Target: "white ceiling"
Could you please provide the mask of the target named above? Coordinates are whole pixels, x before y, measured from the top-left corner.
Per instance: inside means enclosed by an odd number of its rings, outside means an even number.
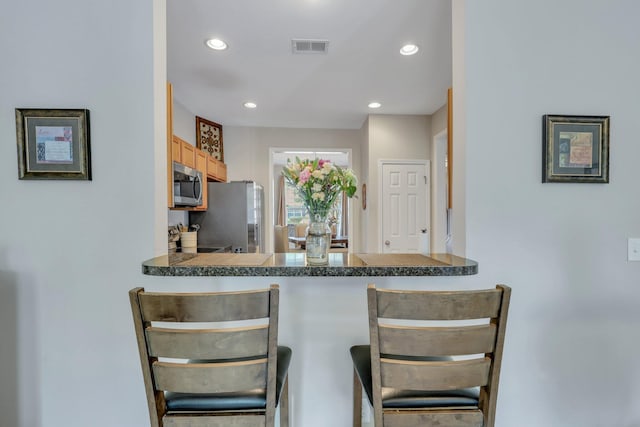
[[[351,129],[359,129],[368,114],[431,114],[446,103],[446,90],[451,84],[451,0],[167,0],[167,77],[174,87],[174,98],[196,115],[225,125],[238,126]],[[292,54],[291,42],[293,38],[329,39],[328,54]],[[205,40],[214,37],[223,39],[230,45],[226,51],[214,51],[205,47]],[[419,45],[420,51],[414,56],[399,55],[400,46],[409,42]],[[382,103],[382,108],[371,110],[366,105],[373,100]],[[243,107],[243,103],[250,100],[258,104],[258,108],[250,110]]]

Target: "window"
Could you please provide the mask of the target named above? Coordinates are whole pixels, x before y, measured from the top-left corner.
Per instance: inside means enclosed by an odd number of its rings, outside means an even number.
[[[295,225],[302,222],[309,223],[309,216],[302,201],[299,197],[294,186],[285,181],[285,210],[286,226],[291,224]],[[343,211],[342,206],[343,198],[339,197],[334,208],[330,214],[330,221],[332,225],[335,224],[335,233],[338,235],[344,235],[341,228],[343,223],[342,218]]]
[[[349,150],[330,151],[274,150],[272,158],[275,176],[279,176],[280,172],[282,166],[286,165],[288,159],[303,158],[317,158],[327,159],[342,167],[350,167],[350,154]],[[297,195],[296,189],[285,181],[284,200],[284,222],[286,226],[295,225],[304,222],[309,223],[309,217],[302,201]],[[347,229],[343,230],[347,217],[344,222],[342,216],[347,214],[343,210],[342,204],[343,198],[340,196],[330,217],[333,231],[337,235],[342,236],[347,234]],[[278,206],[278,203],[274,201],[274,206]]]

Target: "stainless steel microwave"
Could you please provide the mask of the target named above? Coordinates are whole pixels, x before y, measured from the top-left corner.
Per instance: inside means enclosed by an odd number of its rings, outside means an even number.
[[[174,206],[179,207],[192,207],[201,205],[203,196],[203,176],[201,172],[197,170],[173,161],[173,192]]]

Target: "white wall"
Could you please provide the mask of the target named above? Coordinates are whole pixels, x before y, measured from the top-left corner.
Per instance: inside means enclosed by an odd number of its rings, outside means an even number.
[[[636,360],[640,349],[640,262],[626,262],[627,237],[640,237],[640,201],[637,175],[640,147],[637,128],[640,64],[638,53],[640,3],[633,0],[542,0],[538,1],[488,0],[466,4],[467,256],[479,261],[480,273],[470,281],[490,285],[501,281],[514,287],[507,335],[496,427],[640,427],[640,368]],[[611,115],[610,184],[541,184],[541,116],[547,113],[573,115]]]
[[[430,249],[432,253],[443,253],[447,252],[446,244],[447,190],[448,185],[445,161],[447,148],[448,126],[448,105],[446,104],[431,115],[431,138],[430,157],[431,161],[430,165],[431,179],[430,194],[431,222],[429,231],[430,241]]]
[[[443,132],[447,131],[448,119],[448,107],[446,103],[439,109],[431,115],[431,136],[434,137],[439,134]]]
[[[385,115],[369,115],[368,121],[367,160],[367,209],[364,213],[367,219],[366,244],[363,251],[371,253],[379,251],[378,205],[379,201],[378,169],[380,160],[399,160],[403,159],[422,160],[430,160],[431,146],[431,116],[421,115],[407,115],[403,116]]]
[[[635,359],[640,350],[640,263],[626,262],[626,237],[640,237],[640,206],[635,175],[640,154],[636,125],[640,60],[637,53],[639,3],[632,0],[554,1],[488,0],[468,3],[466,13],[466,117],[467,254],[480,262],[480,274],[465,278],[379,278],[379,286],[485,287],[501,281],[514,287],[499,399],[497,427],[640,427],[640,372]],[[5,3],[0,19],[0,51],[4,57],[0,77],[0,186],[2,199],[0,245],[0,421],[1,427],[68,427],[147,426],[148,418],[126,292],[136,284],[158,289],[212,285],[212,278],[157,278],[140,275],[140,262],[152,256],[162,207],[167,195],[149,190],[161,184],[163,138],[155,126],[151,15],[159,0],[95,2],[37,0]],[[251,280],[221,278],[216,287],[257,286],[280,280],[283,284],[283,341],[293,345],[292,387],[295,420],[313,420],[303,427],[346,426],[350,423],[350,374],[347,345],[366,339],[365,281],[352,279],[294,278]],[[16,107],[70,108],[85,107],[91,110],[93,182],[18,181],[17,177],[14,111]],[[541,184],[541,114],[611,114],[611,184]],[[262,165],[266,148],[261,148],[230,174],[232,179],[243,178]],[[226,144],[226,135],[250,136],[251,131],[225,129],[225,154],[242,159],[242,145]],[[68,23],[51,31],[51,22]],[[155,92],[157,106],[165,101]],[[314,361],[332,368],[320,370]],[[306,315],[306,324],[295,322]]]
[[[59,0],[53,1],[4,2],[0,19],[0,51],[3,57],[0,72],[0,224],[0,318],[0,427],[148,426],[138,361],[127,293],[130,288],[148,281],[140,273],[140,261],[153,255],[158,236],[154,229],[160,206],[167,203],[155,197],[155,187],[166,175],[158,175],[157,165],[167,161],[155,149],[155,142],[165,147],[163,128],[156,130],[155,121],[164,114],[163,108],[154,108],[154,91],[159,81],[162,88],[167,75],[154,76],[153,5],[163,4],[158,0],[93,2],[78,0]],[[18,181],[14,108],[89,108],[90,116],[93,181]]]
[[[466,149],[466,137],[467,133],[466,118],[466,88],[467,80],[465,76],[466,70],[465,62],[466,58],[465,46],[466,36],[466,19],[474,19],[473,17],[465,18],[465,5],[468,0],[452,0],[452,113],[452,153],[452,162],[448,166],[451,170],[451,238],[451,252],[460,256],[465,256],[466,252],[466,178],[467,174],[466,165],[467,158]]]
[[[173,103],[173,134],[195,146],[196,144],[196,139],[195,114],[184,105],[174,98]]]

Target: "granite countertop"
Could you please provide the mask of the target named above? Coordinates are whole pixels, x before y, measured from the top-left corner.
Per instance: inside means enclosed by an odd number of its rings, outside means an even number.
[[[329,266],[306,266],[305,253],[247,254],[223,253],[174,253],[147,260],[142,263],[142,271],[144,275],[165,276],[460,276],[477,274],[479,264],[472,260],[448,254],[433,254],[426,256],[419,254],[363,254],[329,253]]]

